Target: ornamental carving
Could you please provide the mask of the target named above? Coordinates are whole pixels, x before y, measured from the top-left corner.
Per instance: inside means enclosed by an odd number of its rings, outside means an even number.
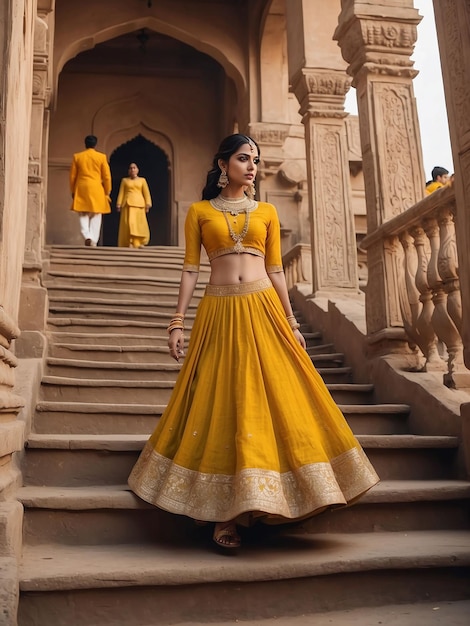
[[[320,227],[318,242],[320,248],[318,256],[321,268],[322,281],[324,285],[340,285],[350,282],[347,252],[344,240],[348,231],[343,211],[344,201],[342,193],[343,188],[340,165],[342,160],[339,132],[319,127],[318,131],[319,135],[317,144],[318,154],[318,161],[321,165],[322,174],[319,181],[321,185],[321,197],[320,201],[322,205],[321,218],[323,223]]]
[[[307,74],[307,85],[309,94],[323,94],[345,96],[351,85],[351,79],[345,75],[341,76],[334,76],[323,74]]]
[[[36,71],[33,73],[32,90],[34,96],[43,97],[45,96],[46,86],[46,73],[43,71]]]
[[[414,128],[411,106],[411,94],[408,86],[390,86],[378,85],[374,89],[376,102],[378,109],[378,130],[381,134],[379,141],[383,141],[383,157],[382,161],[384,168],[381,178],[381,182],[383,186],[383,200],[384,212],[382,217],[385,221],[401,213],[415,203],[415,192],[411,174],[414,169],[413,155],[417,153],[416,138],[410,130]]]
[[[378,46],[389,48],[411,49],[416,42],[417,38],[417,30],[415,25],[409,24],[395,24],[387,22],[368,21],[364,19],[361,23],[363,42],[365,45]]]
[[[288,127],[284,129],[251,129],[250,134],[257,143],[262,144],[267,144],[275,146],[282,146],[287,138],[289,132]]]

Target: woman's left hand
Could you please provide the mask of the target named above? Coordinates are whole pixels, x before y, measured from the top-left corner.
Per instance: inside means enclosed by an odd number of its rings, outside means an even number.
[[[304,337],[300,332],[298,329],[297,329],[293,331],[296,339],[302,347],[302,348],[306,349],[306,341]]]

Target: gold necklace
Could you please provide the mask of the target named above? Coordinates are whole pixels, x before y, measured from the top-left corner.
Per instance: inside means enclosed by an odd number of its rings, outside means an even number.
[[[243,252],[245,249],[242,243],[248,231],[250,215],[250,212],[257,208],[258,204],[257,202],[245,196],[239,199],[227,199],[220,195],[215,198],[210,200],[212,206],[223,213],[229,232],[230,236],[234,242],[234,251],[239,254]],[[237,216],[244,211],[245,214],[245,222],[242,230],[240,233],[236,233],[231,226],[227,213],[229,213],[233,216]]]
[[[220,194],[208,202],[217,210],[224,212],[228,212],[232,215],[235,216],[243,212],[247,213],[252,211],[257,208],[258,203],[246,196],[240,198],[232,199],[225,198]]]

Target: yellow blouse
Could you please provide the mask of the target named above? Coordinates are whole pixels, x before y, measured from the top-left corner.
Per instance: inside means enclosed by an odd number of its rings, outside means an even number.
[[[137,177],[133,179],[129,177],[125,177],[121,181],[120,187],[116,204],[119,206],[126,206],[143,208],[152,204],[150,193],[146,179],[142,177]]]
[[[203,245],[210,260],[226,254],[237,253],[235,245],[230,235],[227,223],[223,212],[214,208],[207,199],[193,204],[189,208],[185,223],[185,229],[186,249],[183,270],[190,271],[198,271],[200,263],[201,244]],[[249,213],[249,225],[247,233],[242,242],[243,252],[264,257],[267,273],[283,271],[280,240],[280,225],[276,209],[271,203],[259,202],[256,208]],[[236,225],[232,225],[234,231],[238,233],[244,228],[246,213],[241,213],[238,217]],[[229,220],[234,218],[228,213]]]

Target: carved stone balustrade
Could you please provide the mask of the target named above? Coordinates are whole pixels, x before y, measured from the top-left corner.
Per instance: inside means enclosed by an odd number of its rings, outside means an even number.
[[[448,186],[431,194],[403,213],[385,223],[363,240],[361,247],[366,250],[375,249],[380,242],[388,256],[392,258],[393,272],[397,302],[389,302],[390,308],[399,308],[410,346],[419,348],[425,360],[422,369],[426,371],[444,371],[443,384],[453,388],[470,388],[470,372],[465,366],[463,358],[462,327],[462,310],[458,268],[458,254],[455,229],[456,206],[453,186]],[[375,294],[366,294],[367,298],[373,298]]]
[[[302,243],[296,245],[283,256],[284,270],[285,272],[288,289],[291,289],[296,283],[303,283],[312,284],[312,269],[311,246],[308,244],[300,244]]]

